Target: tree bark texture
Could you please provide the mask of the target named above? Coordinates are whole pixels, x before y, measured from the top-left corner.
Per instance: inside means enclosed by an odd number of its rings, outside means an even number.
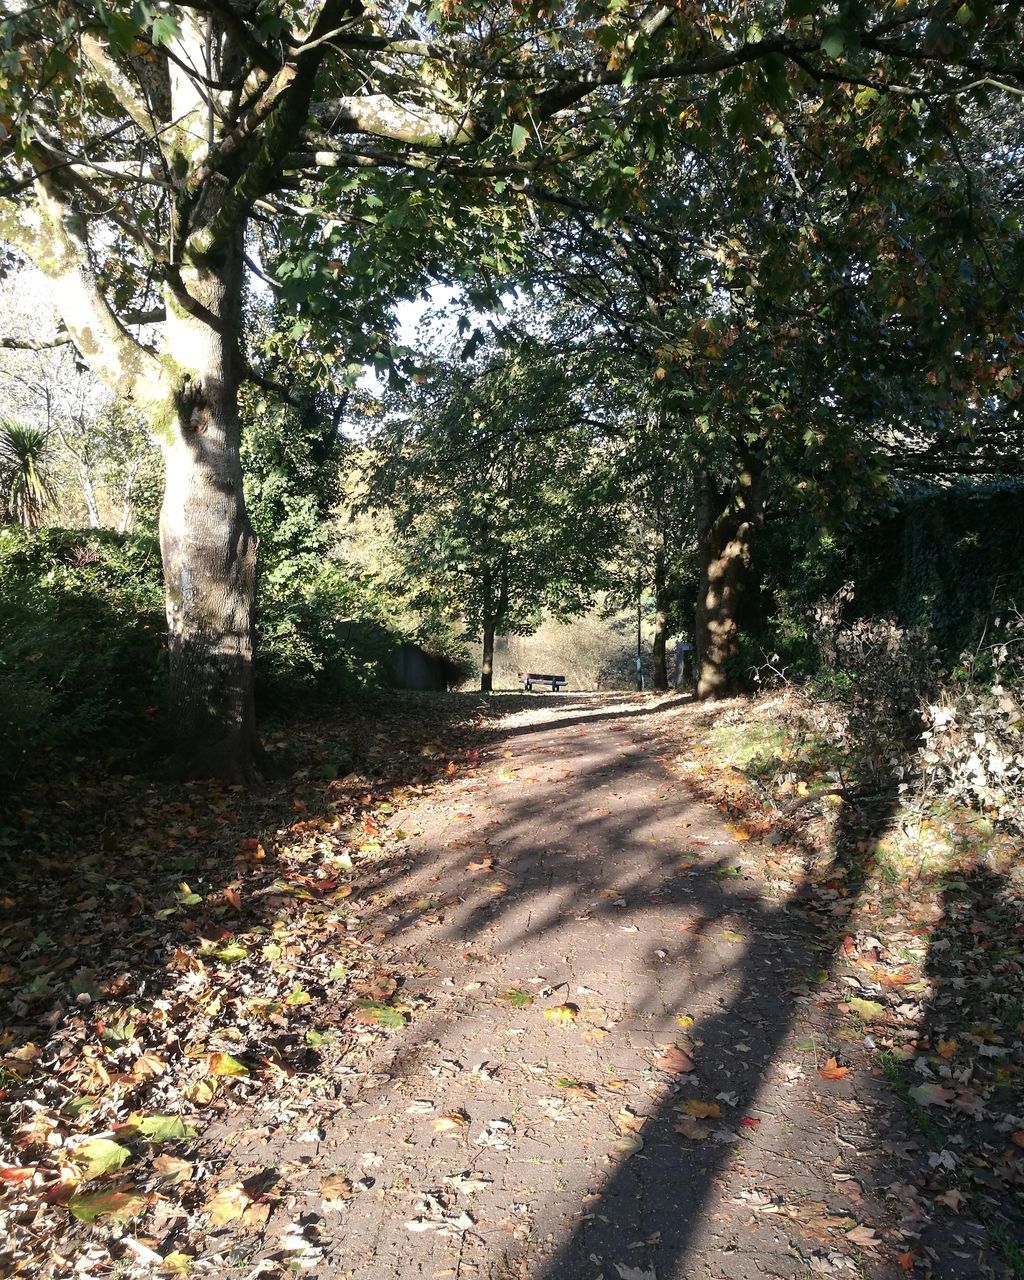
[[[239,783],[254,778],[260,753],[255,724],[253,658],[257,544],[245,507],[240,457],[239,374],[236,340],[240,315],[242,275],[241,233],[181,273],[189,295],[202,308],[199,315],[182,309],[174,296],[168,296],[168,341],[179,375],[171,421],[164,432],[165,482],[160,524],[169,642],[171,708],[176,739],[175,771],[184,776],[217,776]]]
[[[700,556],[700,577],[696,609],[697,697],[706,700],[730,695],[742,686],[742,673],[737,670],[744,610],[753,582],[753,554],[763,509],[763,476],[759,463],[747,458],[738,471],[728,492],[719,492],[707,474],[697,477],[697,520]]]

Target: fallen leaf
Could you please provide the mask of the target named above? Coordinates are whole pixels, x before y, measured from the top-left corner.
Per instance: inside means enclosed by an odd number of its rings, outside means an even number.
[[[522,1007],[530,1005],[534,1002],[534,997],[530,992],[520,989],[511,989],[499,994],[498,999],[504,1000],[516,1007]]]
[[[463,1112],[450,1112],[431,1119],[431,1128],[438,1134],[462,1131],[468,1127],[469,1119]]]
[[[74,1149],[74,1159],[87,1163],[83,1175],[86,1180],[96,1178],[120,1169],[131,1157],[131,1152],[125,1147],[109,1139],[96,1137],[86,1140]]]
[[[373,1000],[362,1000],[357,1002],[355,1017],[357,1021],[366,1024],[379,1025],[389,1029],[398,1029],[404,1026],[409,1020],[408,1014],[392,1005],[381,1001]]]
[[[637,1115],[628,1108],[623,1108],[613,1119],[616,1127],[621,1135],[636,1134],[640,1132],[646,1122],[646,1117]]]
[[[701,1101],[694,1099],[689,1099],[678,1105],[677,1109],[686,1114],[700,1119],[720,1117],[720,1108],[718,1104]]]
[[[226,1052],[214,1052],[209,1055],[208,1066],[210,1074],[217,1076],[236,1076],[248,1074],[248,1068],[238,1060]]]
[[[350,1179],[342,1170],[321,1180],[320,1189],[325,1206],[329,1208],[338,1206],[352,1198],[354,1193]]]
[[[686,1074],[695,1070],[695,1064],[688,1054],[676,1045],[667,1046],[655,1061],[655,1066],[668,1074]]]
[[[956,1098],[955,1090],[933,1083],[926,1083],[909,1090],[910,1096],[918,1103],[923,1106],[946,1106]]]
[[[865,1022],[879,1022],[885,1017],[885,1007],[880,1002],[859,997],[853,997],[847,1003],[850,1011]]]
[[[193,1172],[193,1164],[182,1158],[166,1154],[160,1154],[153,1159],[152,1166],[153,1170],[162,1180],[170,1185],[178,1185],[191,1179]]]
[[[712,1132],[711,1128],[692,1116],[683,1115],[676,1118],[673,1127],[675,1132],[693,1141],[705,1140]]]
[[[125,1221],[140,1215],[147,1207],[147,1200],[137,1193],[124,1191],[108,1191],[75,1195],[68,1203],[69,1210],[74,1217],[85,1223],[94,1223],[100,1218],[111,1218],[117,1221]]]
[[[544,1010],[544,1017],[549,1020],[560,1023],[566,1024],[575,1022],[579,1013],[579,1008],[573,1003],[563,1003]]]
[[[836,1080],[844,1078],[851,1072],[851,1068],[839,1066],[834,1056],[829,1058],[825,1064],[819,1068],[818,1073],[819,1077],[826,1080]]]
[[[177,1116],[167,1116],[155,1115],[140,1119],[133,1126],[145,1137],[155,1143],[178,1140],[187,1141],[196,1138],[196,1130]]]

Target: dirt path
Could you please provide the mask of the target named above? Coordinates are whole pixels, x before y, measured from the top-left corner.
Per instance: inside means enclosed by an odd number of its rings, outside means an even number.
[[[374,1027],[300,1119],[286,1113],[232,1135],[231,1175],[244,1178],[272,1166],[291,1187],[266,1224],[268,1240],[292,1232],[295,1260],[325,1277],[528,1277],[532,1280],[682,1280],[697,1277],[897,1276],[906,1239],[878,1188],[894,1183],[906,1141],[891,1125],[872,1079],[822,1079],[817,1069],[835,1049],[813,982],[831,946],[796,885],[760,878],[756,847],[738,842],[718,813],[697,801],[660,758],[650,703],[538,698],[537,709],[511,715],[480,769],[393,818],[407,843],[377,884],[376,929],[406,978],[399,995],[414,1008],[410,1023],[388,1034]],[[986,1275],[969,1231],[927,1262],[936,1276]],[[237,1247],[220,1261],[225,1274],[261,1274]],[[337,1201],[324,1207],[322,1182],[341,1173]]]

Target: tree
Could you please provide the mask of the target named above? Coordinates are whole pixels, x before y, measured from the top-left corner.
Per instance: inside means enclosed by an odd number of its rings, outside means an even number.
[[[604,576],[604,563],[615,535],[609,488],[612,478],[564,359],[553,358],[540,341],[518,331],[464,363],[456,354],[423,370],[406,395],[395,396],[383,426],[370,441],[375,455],[369,500],[386,504],[393,511],[408,570],[420,583],[421,607],[439,599],[482,641],[481,689],[491,691],[496,636],[531,633],[546,610],[560,619],[583,613]]]
[[[252,669],[257,546],[244,502],[237,389],[249,372],[240,321],[247,270],[266,271],[252,256],[261,220],[282,257],[271,280],[299,311],[299,334],[343,328],[341,364],[381,337],[380,294],[409,288],[453,245],[466,257],[468,226],[511,237],[510,203],[543,197],[537,174],[563,172],[636,115],[656,124],[679,97],[678,82],[701,89],[713,108],[719,81],[740,104],[765,104],[789,92],[785,71],[796,67],[802,80],[847,80],[887,88],[901,78],[952,96],[983,79],[1019,84],[1016,18],[1004,5],[981,6],[958,24],[950,6],[843,5],[819,18],[809,0],[681,10],[629,4],[574,6],[571,23],[562,7],[527,4],[506,10],[448,0],[434,9],[365,7],[356,0],[58,0],[9,7],[1,28],[0,122],[6,133],[0,237],[30,257],[58,287],[64,323],[84,361],[145,417],[163,449],[166,474],[161,520],[172,696],[181,771],[249,778],[258,761]],[[131,330],[135,320],[163,318],[163,340],[156,349]],[[567,112],[572,128],[550,123]]]

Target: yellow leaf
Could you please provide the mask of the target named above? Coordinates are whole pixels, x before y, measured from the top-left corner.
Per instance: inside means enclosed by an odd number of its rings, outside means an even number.
[[[720,1108],[718,1104],[691,1099],[683,1102],[678,1109],[689,1115],[701,1119],[720,1117]]]
[[[214,1052],[209,1055],[208,1064],[210,1073],[217,1076],[234,1076],[248,1074],[248,1068],[229,1054],[222,1052]]]
[[[545,1010],[544,1017],[549,1020],[565,1024],[575,1022],[579,1013],[578,1006],[571,1003],[564,1003]]]

